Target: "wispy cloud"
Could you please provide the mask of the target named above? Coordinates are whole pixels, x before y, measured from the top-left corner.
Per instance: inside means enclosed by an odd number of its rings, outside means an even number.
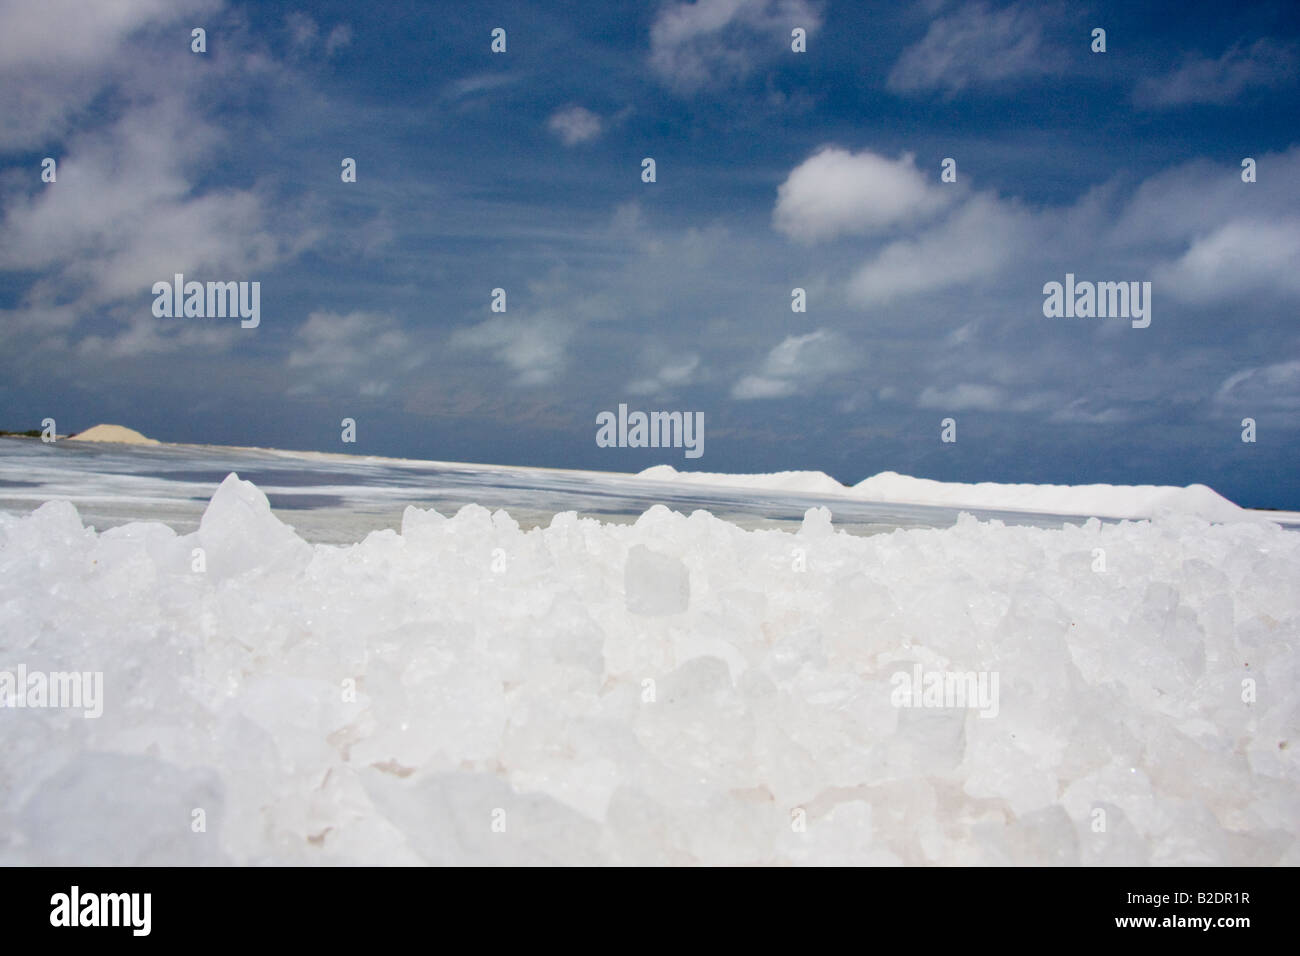
[[[790,51],[791,30],[802,26],[810,35],[821,26],[820,5],[807,0],[697,0],[693,2],[669,2],[662,7],[651,29],[650,66],[665,84],[678,93],[692,93],[707,87],[730,83],[746,77],[760,65]]]
[[[324,46],[326,55],[330,56],[351,43],[353,35],[351,26],[345,23],[341,23],[334,26],[326,38]]]
[[[1179,67],[1169,73],[1141,80],[1134,92],[1134,101],[1140,106],[1150,108],[1168,108],[1200,103],[1221,105],[1234,101],[1249,89],[1267,89],[1295,82],[1300,61],[1295,46],[1264,38],[1248,46],[1237,43],[1215,60],[1196,54],[1188,55]]]
[[[384,394],[401,374],[418,366],[422,360],[409,336],[391,315],[359,311],[343,314],[326,311],[315,311],[295,330],[292,348],[286,362],[287,368],[307,373],[297,388],[298,393],[314,391],[319,383],[334,385],[353,384],[360,395],[375,396]]]
[[[661,365],[651,376],[634,381],[628,385],[628,391],[632,394],[660,395],[688,384],[695,380],[699,372],[701,362],[699,354],[690,354]]]
[[[600,116],[583,107],[574,105],[558,110],[549,117],[547,124],[549,129],[568,147],[596,139],[602,131],[603,126]]]
[[[1217,403],[1223,406],[1246,411],[1283,410],[1293,411],[1300,410],[1300,360],[1293,360],[1265,366],[1244,369],[1228,377],[1216,392],[1215,398]]]
[[[924,38],[903,51],[888,75],[888,87],[898,93],[918,93],[936,91],[951,95],[970,89],[1006,87],[1015,81],[1061,72],[1064,68],[1061,53],[1045,38],[1045,10],[1031,5],[1018,3],[998,9],[985,2],[969,2],[952,13],[933,19]]]
[[[919,406],[925,408],[943,409],[953,411],[978,410],[996,410],[1005,408],[1007,401],[1002,390],[993,386],[969,383],[963,383],[947,388],[928,386],[922,391],[918,399]]]
[[[566,365],[566,345],[576,330],[576,324],[553,311],[544,310],[530,314],[499,314],[468,328],[456,330],[451,337],[451,345],[456,348],[484,352],[516,372],[516,384],[523,386],[537,386],[553,382]]]
[[[447,85],[442,92],[443,99],[455,101],[475,96],[515,84],[520,78],[520,74],[507,72],[487,72],[460,78]]]
[[[916,399],[918,407],[955,413],[965,411],[983,411],[1021,413],[1041,410],[1050,405],[1052,399],[1046,393],[1016,394],[1001,386],[966,382],[947,387],[930,385],[925,387]]]
[[[285,208],[275,217],[273,197],[262,187],[195,189],[193,183],[225,137],[218,127],[195,117],[186,91],[177,87],[163,98],[128,109],[116,122],[75,136],[61,153],[57,182],[10,203],[0,224],[8,239],[0,256],[0,268],[34,270],[45,274],[45,280],[30,286],[21,309],[8,317],[21,322],[23,314],[40,315],[58,303],[75,303],[74,319],[119,303],[135,303],[137,313],[149,313],[151,284],[180,272],[199,279],[244,279],[298,254],[319,239],[319,231]],[[140,348],[165,341],[165,336],[130,335]]]
[[[837,333],[822,328],[807,334],[787,337],[770,351],[756,373],[744,376],[732,387],[731,396],[740,400],[763,399],[788,397],[830,376],[853,368],[856,363],[850,345]]]
[[[1269,221],[1239,219],[1228,223],[1197,239],[1176,261],[1160,266],[1154,273],[1160,287],[1182,301],[1211,304],[1238,301],[1244,293],[1267,291],[1295,298],[1300,297],[1300,271],[1296,267],[1300,260],[1300,219]]]
[[[0,7],[0,43],[23,43],[21,49],[5,48],[0,74],[7,73],[43,49],[61,65],[56,86],[62,108],[14,117],[8,96],[0,108],[0,138],[14,143],[56,136],[57,180],[46,184],[28,176],[22,188],[7,192],[0,227],[7,239],[0,249],[0,269],[39,273],[10,310],[0,310],[0,324],[40,336],[59,334],[79,323],[99,324],[90,340],[100,354],[151,354],[199,343],[218,349],[229,346],[229,330],[200,330],[177,323],[159,324],[150,314],[152,284],[180,272],[199,280],[257,280],[257,273],[289,260],[319,241],[321,232],[299,205],[283,202],[268,179],[229,185],[210,184],[232,133],[212,114],[213,88],[252,71],[271,84],[289,73],[254,44],[223,53],[194,54],[190,49],[188,28],[198,16],[206,23],[218,5],[204,2],[162,4],[133,0],[118,4],[80,5],[65,18],[24,16],[11,4]],[[96,97],[112,97],[113,109],[64,129],[65,118]],[[16,88],[41,90],[44,65],[28,63]],[[168,42],[158,42],[157,32],[174,31]]]
[[[857,271],[848,282],[847,293],[850,301],[862,306],[868,306],[993,278],[1016,259],[1018,252],[1032,245],[1033,219],[1014,205],[987,194],[977,194],[955,210],[947,219],[913,237],[895,240],[884,247]]]
[[[176,28],[177,50],[188,52],[188,28],[199,18],[214,13],[221,5],[220,0],[124,0],[110,3],[84,3],[77,0],[44,0],[38,10],[20,0],[0,2],[0,86],[6,93],[0,100],[0,151],[40,147],[72,130],[79,114],[110,85],[125,85],[125,91],[162,89],[167,84],[149,82],[166,76],[166,66],[128,52],[134,39],[147,32]],[[138,80],[141,62],[147,67],[143,83]]]

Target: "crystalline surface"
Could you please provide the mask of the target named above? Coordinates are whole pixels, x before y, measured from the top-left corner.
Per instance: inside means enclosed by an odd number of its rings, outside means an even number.
[[[684,613],[688,609],[690,593],[689,572],[680,559],[659,553],[642,544],[636,544],[629,550],[625,566],[625,593],[627,611],[642,616],[658,616]]]
[[[0,864],[223,863],[718,863],[1265,864],[1300,860],[1300,711],[1293,691],[1300,677],[1300,535],[1258,522],[1212,524],[1183,512],[1144,521],[1039,529],[964,518],[951,528],[857,537],[837,532],[826,509],[811,510],[798,532],[746,531],[703,512],[685,516],[654,507],[633,525],[606,525],[568,513],[526,533],[506,514],[468,505],[452,518],[408,508],[399,532],[376,532],[352,547],[308,546],[273,515],[259,489],[232,476],[222,484],[193,535],[142,522],[100,534],[84,527],[73,506],[53,502],[24,517],[0,516],[0,696],[5,673],[103,672],[102,717],[68,707],[0,706]]]

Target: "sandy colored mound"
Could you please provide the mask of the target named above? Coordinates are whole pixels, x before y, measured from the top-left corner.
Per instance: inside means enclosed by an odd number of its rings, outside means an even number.
[[[111,424],[99,424],[74,435],[69,440],[134,444],[154,445],[161,444],[157,440],[151,439],[132,429],[123,426]]]

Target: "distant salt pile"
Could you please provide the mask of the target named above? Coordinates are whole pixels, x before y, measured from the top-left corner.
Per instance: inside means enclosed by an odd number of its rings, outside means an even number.
[[[1196,515],[1211,521],[1258,521],[1266,519],[1233,503],[1204,485],[1177,486],[1051,485],[941,482],[885,471],[848,487],[821,471],[799,471],[746,475],[682,472],[669,465],[658,465],[639,472],[638,477],[662,481],[843,496],[859,500],[991,510],[1031,512],[1113,518],[1145,518],[1168,512]]]
[[[99,424],[70,437],[69,440],[96,442],[107,442],[131,444],[156,445],[161,444],[156,440],[148,438],[137,431],[123,426],[110,424]]]
[[[845,494],[848,489],[829,475],[819,471],[791,471],[763,474],[734,474],[678,471],[672,465],[656,465],[637,473],[639,478],[742,488],[759,491],[777,491],[801,494]]]
[[[260,490],[231,476],[217,490],[196,533],[180,537],[160,523],[138,523],[95,534],[68,503],[48,503],[27,517],[0,515],[0,670],[104,672],[103,717],[46,708],[0,709],[0,864],[321,863],[523,863],[1300,864],[1300,756],[1294,688],[1300,678],[1300,536],[1263,523],[1216,524],[1170,513],[1153,522],[1038,529],[963,518],[954,527],[859,537],[836,533],[825,509],[810,510],[799,532],[745,531],[700,511],[688,517],[655,506],[631,526],[605,525],[567,513],[526,534],[506,514],[468,505],[452,518],[408,507],[401,526],[351,547],[308,546],[272,515]],[[957,698],[930,677],[957,674],[997,696]]]

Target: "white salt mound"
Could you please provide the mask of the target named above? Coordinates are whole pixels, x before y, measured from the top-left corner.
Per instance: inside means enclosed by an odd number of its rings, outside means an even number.
[[[662,464],[645,469],[637,474],[639,478],[761,490],[778,491],[806,494],[844,494],[849,489],[833,478],[821,471],[792,471],[764,474],[737,474],[694,472],[680,472],[670,465]]]
[[[526,533],[507,515],[470,504],[452,518],[408,507],[400,531],[375,532],[354,547],[308,546],[272,514],[261,491],[232,475],[217,490],[196,533],[180,536],[159,523],[134,523],[101,533],[85,528],[72,504],[53,502],[24,517],[0,514],[0,671],[103,671],[103,717],[85,720],[80,710],[0,707],[0,864],[584,864],[1300,864],[1300,710],[1294,690],[1300,675],[1300,536],[1269,524],[1217,523],[1170,512],[1151,522],[1040,529],[962,518],[952,527],[861,537],[836,532],[826,509],[811,510],[799,532],[746,531],[701,511],[687,517],[655,506],[631,526],[561,515]],[[949,673],[987,680],[990,699],[899,694],[913,675]]]
[[[99,424],[71,436],[68,440],[150,445],[157,445],[161,443],[156,440],[151,439],[132,429],[123,426],[110,424]]]
[[[1196,515],[1211,521],[1264,521],[1265,517],[1235,504],[1204,485],[1177,486],[1051,485],[943,482],[901,475],[891,471],[879,473],[848,488],[820,470],[741,475],[678,471],[671,465],[656,465],[637,474],[640,479],[777,491],[844,496],[859,500],[996,510],[1119,518],[1147,518],[1168,512]]]

